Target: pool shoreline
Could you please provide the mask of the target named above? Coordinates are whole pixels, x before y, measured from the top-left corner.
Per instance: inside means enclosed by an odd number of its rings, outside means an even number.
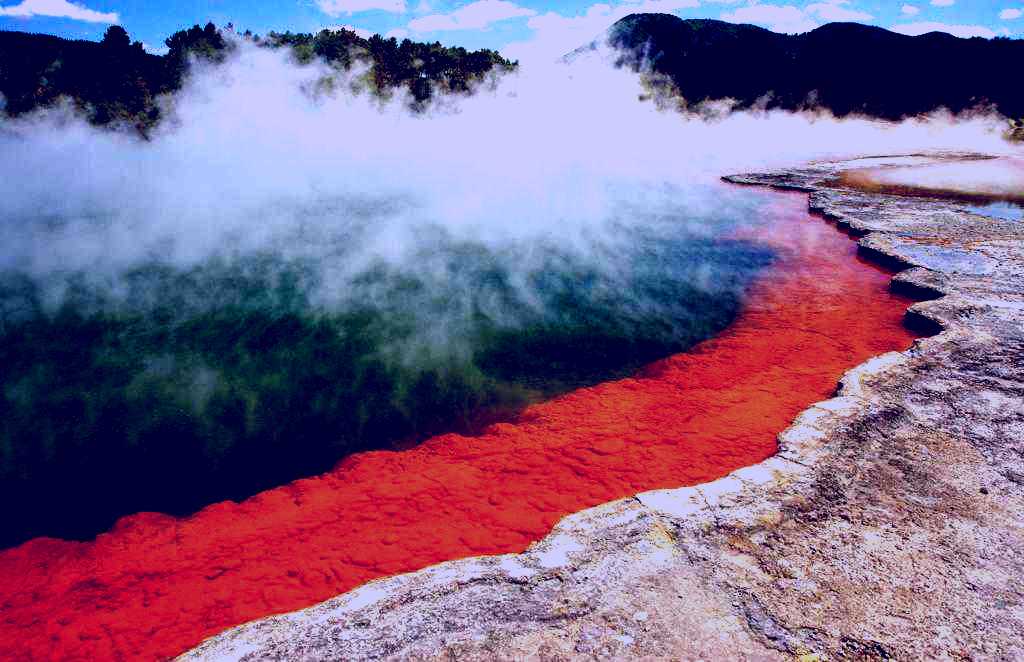
[[[892,280],[892,289],[926,299],[907,310],[911,322],[940,332],[905,351],[879,355],[845,373],[835,397],[811,406],[779,437],[780,451],[765,461],[704,485],[642,493],[568,516],[524,554],[460,560],[372,583],[305,610],[249,623],[212,638],[181,659],[237,659],[244,655],[443,658],[629,656],[736,657],[791,660],[793,656],[931,658],[957,654],[1004,658],[1024,655],[1022,616],[1007,608],[1024,598],[1019,580],[1024,569],[1024,455],[1019,447],[1024,427],[1024,384],[1012,365],[1024,365],[1024,234],[1018,226],[962,213],[941,200],[906,199],[823,186],[841,165],[821,164],[779,173],[730,177],[727,181],[807,192],[808,208],[860,236],[860,254],[902,269]]]
[[[566,514],[649,490],[704,483],[770,457],[777,449],[775,438],[807,404],[828,396],[846,367],[884,351],[909,346],[913,336],[901,324],[907,302],[887,292],[890,275],[856,258],[856,244],[829,224],[808,215],[801,195],[766,194],[758,239],[779,249],[777,264],[758,279],[736,324],[688,352],[653,363],[637,376],[582,389],[528,409],[517,423],[494,425],[479,436],[441,435],[405,452],[368,452],[343,461],[331,472],[273,489],[241,502],[222,502],[183,520],[148,512],[122,518],[113,530],[83,544],[41,538],[0,554],[0,574],[13,579],[0,587],[0,643],[22,657],[72,659],[161,658],[175,654],[232,625],[307,606],[371,581],[459,558],[521,552],[545,537]]]

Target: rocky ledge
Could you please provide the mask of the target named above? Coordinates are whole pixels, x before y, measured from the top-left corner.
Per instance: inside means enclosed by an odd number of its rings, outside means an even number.
[[[908,309],[908,323],[938,334],[916,342],[912,349],[875,358],[845,374],[834,398],[810,407],[781,435],[778,455],[709,484],[642,494],[566,517],[549,536],[522,554],[461,560],[376,582],[308,609],[239,626],[205,642],[182,659],[520,659],[610,658],[859,660],[864,659],[1024,659],[1024,311],[1024,223],[978,215],[951,199],[907,198],[855,191],[835,184],[837,174],[858,162],[818,164],[783,173],[729,177],[728,181],[808,191],[811,207],[857,235],[864,255],[904,268],[893,280],[893,288],[926,300]]]

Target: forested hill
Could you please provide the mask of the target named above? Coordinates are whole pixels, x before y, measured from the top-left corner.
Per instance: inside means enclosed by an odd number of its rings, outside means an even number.
[[[794,110],[810,107],[827,108],[841,117],[855,112],[892,120],[945,108],[955,112],[991,106],[1010,118],[1024,118],[1024,89],[1015,73],[1024,70],[1024,39],[961,39],[941,32],[912,37],[853,23],[832,23],[801,35],[777,34],[758,27],[711,20],[685,20],[669,14],[633,14],[617,22],[609,31],[610,43],[621,50],[621,65],[662,75],[691,105],[707,100],[734,99],[739,109],[757,106]],[[190,56],[222,61],[234,42],[213,24],[179,31],[167,39],[168,55],[150,55],[119,26],[110,27],[102,42],[74,41],[51,36],[0,31],[0,108],[15,116],[66,98],[86,112],[94,124],[130,123],[144,133],[161,119],[156,97],[180,88]],[[272,32],[262,37],[248,33],[239,36],[267,48],[291,48],[300,63],[319,57],[342,69],[357,64],[368,67],[367,81],[378,94],[405,87],[419,107],[438,91],[464,93],[490,72],[509,70],[517,66],[490,49],[476,51],[374,36],[366,39],[347,29],[310,34]]]
[[[146,53],[140,42],[132,42],[127,32],[119,26],[110,27],[101,42],[73,41],[47,35],[0,31],[0,108],[10,115],[18,115],[66,98],[86,112],[94,124],[129,123],[144,133],[161,119],[156,96],[179,89],[191,56],[221,62],[234,42],[213,24],[180,31],[165,40],[170,52],[162,57]],[[464,92],[490,72],[513,69],[516,65],[490,50],[468,51],[464,48],[389,39],[376,35],[366,39],[349,30],[341,29],[314,34],[270,33],[264,38],[247,32],[240,37],[269,48],[292,47],[299,62],[309,62],[315,55],[344,70],[357,63],[369,66],[368,81],[378,94],[400,87],[408,88],[416,105],[428,100],[435,91]]]
[[[913,37],[855,23],[832,23],[800,35],[778,34],[758,27],[711,20],[684,20],[669,14],[633,14],[618,21],[609,31],[610,43],[622,50],[622,63],[637,69],[648,66],[671,80],[688,103],[729,98],[737,100],[741,109],[764,103],[768,108],[799,109],[810,106],[826,108],[841,116],[858,113],[896,120],[944,107],[957,112],[992,103],[1006,117],[1024,118],[1024,90],[1019,73],[1024,70],[1024,40],[971,38],[963,39],[936,32]]]

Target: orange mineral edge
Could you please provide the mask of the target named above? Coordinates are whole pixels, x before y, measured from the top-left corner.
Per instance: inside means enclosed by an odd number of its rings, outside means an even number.
[[[39,538],[0,553],[0,658],[14,660],[154,660],[177,655],[224,629],[250,620],[306,607],[374,579],[463,557],[523,551],[567,514],[642,491],[707,482],[771,456],[776,450],[776,437],[806,406],[831,396],[843,372],[877,354],[907,348],[915,337],[901,324],[908,300],[888,292],[889,274],[857,257],[855,242],[822,220],[808,216],[804,194],[766,193],[768,220],[753,238],[778,250],[781,258],[753,283],[739,319],[722,334],[687,351],[652,364],[635,377],[584,388],[527,409],[514,422],[492,425],[479,436],[441,435],[409,450],[365,452],[343,460],[330,472],[270,490],[239,503],[219,502],[184,520],[146,512],[121,519],[112,530],[87,543]],[[182,475],[180,489],[188,489],[188,475]]]

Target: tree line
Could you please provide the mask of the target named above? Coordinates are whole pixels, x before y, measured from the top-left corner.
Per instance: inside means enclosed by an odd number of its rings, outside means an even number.
[[[164,56],[147,53],[140,41],[133,41],[122,26],[110,26],[100,42],[68,39],[47,35],[0,31],[0,110],[13,117],[66,100],[84,113],[96,125],[131,125],[145,135],[163,116],[157,97],[180,90],[192,58],[222,63],[237,42],[225,36],[224,31],[235,32],[230,24],[223,29],[209,23],[178,31],[165,40],[168,51]],[[347,70],[358,63],[367,67],[370,91],[384,96],[402,87],[409,92],[414,107],[420,108],[438,92],[470,93],[474,85],[490,74],[514,70],[518,65],[487,49],[469,51],[463,48],[384,38],[377,34],[365,39],[349,29],[336,29],[311,33],[271,32],[264,37],[246,31],[237,36],[267,48],[290,48],[301,64],[320,58],[336,68]]]
[[[620,64],[655,76],[689,107],[711,100],[731,99],[734,109],[756,108],[793,110],[826,109],[837,116],[861,115],[895,121],[945,108],[955,113],[994,109],[1009,118],[1024,118],[1024,87],[1013,73],[1024,69],[1024,40],[1005,38],[958,38],[940,31],[912,37],[876,27],[852,23],[831,23],[801,35],[778,34],[759,27],[711,20],[686,20],[667,14],[633,14],[622,19],[610,29],[611,42],[621,52]],[[1018,121],[1016,135],[1024,134]]]

